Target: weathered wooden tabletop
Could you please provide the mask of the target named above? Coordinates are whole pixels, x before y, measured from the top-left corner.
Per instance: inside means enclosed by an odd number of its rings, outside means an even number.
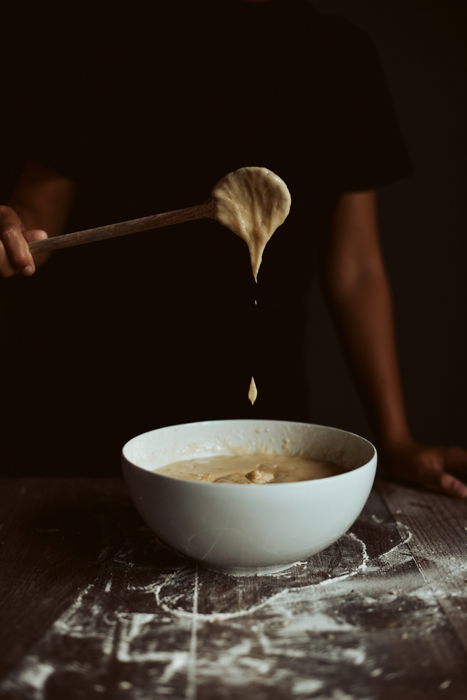
[[[118,479],[42,479],[5,479],[0,482],[1,547],[0,564],[0,698],[38,700],[183,698],[188,700],[223,699],[274,700],[288,698],[341,700],[467,698],[467,620],[465,548],[466,512],[465,503],[387,483],[378,483],[362,514],[349,533],[325,551],[283,573],[261,577],[237,578],[204,570],[161,545],[143,523],[130,503],[124,484]]]

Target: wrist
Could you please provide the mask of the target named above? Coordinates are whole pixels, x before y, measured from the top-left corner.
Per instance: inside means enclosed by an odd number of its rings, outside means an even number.
[[[382,452],[387,452],[410,448],[418,443],[417,442],[410,432],[408,428],[396,432],[382,433],[377,441],[379,448]]]

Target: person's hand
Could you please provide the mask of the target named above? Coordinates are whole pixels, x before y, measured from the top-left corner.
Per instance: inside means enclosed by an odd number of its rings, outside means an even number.
[[[459,498],[467,498],[467,485],[453,474],[467,474],[467,450],[459,447],[434,447],[421,444],[413,441],[387,447],[380,452],[386,476],[393,479]]]
[[[12,208],[8,206],[0,206],[0,277],[8,278],[16,275],[31,276],[35,271],[36,267],[34,259],[29,249],[28,243],[35,241],[44,239],[48,237],[46,232],[40,229],[28,229],[23,223],[17,212]]]

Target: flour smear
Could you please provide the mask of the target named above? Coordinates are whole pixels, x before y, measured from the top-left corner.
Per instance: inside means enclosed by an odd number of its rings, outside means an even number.
[[[280,574],[257,578],[239,579],[211,573],[182,561],[170,570],[151,567],[143,557],[142,563],[127,542],[110,563],[104,561],[101,575],[83,591],[0,686],[0,697],[34,700],[47,700],[50,683],[59,688],[60,681],[72,677],[74,686],[100,693],[113,693],[107,668],[119,669],[119,692],[125,689],[133,700],[147,700],[146,686],[151,683],[152,697],[169,697],[196,700],[198,693],[207,694],[220,683],[234,694],[256,687],[258,699],[267,697],[268,689],[285,688],[290,696],[336,700],[361,700],[366,696],[362,689],[388,680],[395,672],[379,654],[372,636],[365,633],[365,626],[374,611],[388,615],[404,607],[404,630],[416,624],[418,635],[432,632],[445,622],[438,599],[449,593],[428,588],[415,565],[409,566],[411,534],[405,525],[368,518],[359,520],[361,527],[350,532],[328,550]],[[387,545],[380,551],[372,552],[360,533],[371,527]],[[141,684],[125,681],[125,669],[134,669],[136,663]],[[352,687],[336,687],[336,667],[340,676],[352,678]],[[124,595],[114,598],[116,581],[125,580]],[[73,654],[63,656],[64,641]]]

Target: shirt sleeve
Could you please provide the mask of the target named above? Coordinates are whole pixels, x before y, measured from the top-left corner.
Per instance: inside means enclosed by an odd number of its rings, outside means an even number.
[[[349,25],[344,38],[340,37],[341,44],[339,53],[340,65],[337,72],[334,94],[336,118],[335,137],[334,173],[340,192],[375,189],[398,180],[412,173],[412,164],[398,120],[393,101],[377,51],[366,33]]]

